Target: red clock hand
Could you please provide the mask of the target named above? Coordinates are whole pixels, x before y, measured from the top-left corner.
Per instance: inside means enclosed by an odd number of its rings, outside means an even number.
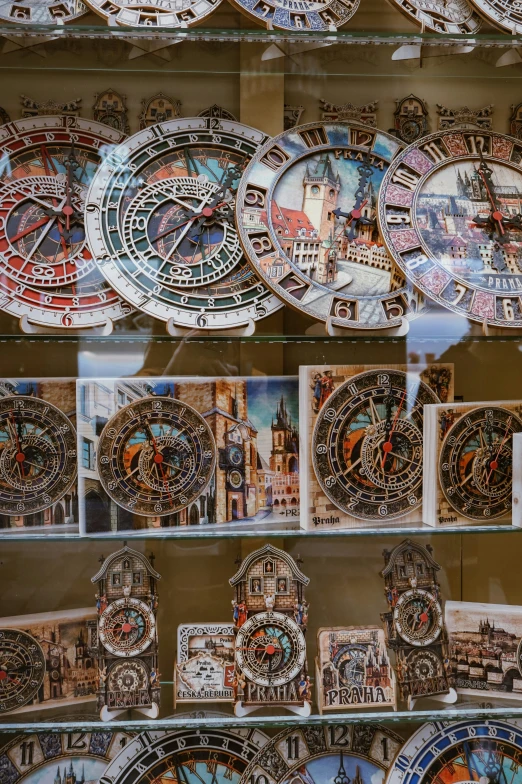
[[[506,426],[506,432],[494,459],[490,464],[490,470],[486,481],[488,485],[492,474],[492,473],[498,469],[498,459],[500,455],[502,449],[505,443],[509,436],[509,428],[511,421],[510,417]]]
[[[381,457],[381,470],[385,469],[384,468],[384,463],[386,454],[392,451],[393,447],[391,439],[392,435],[394,431],[403,406],[407,392],[404,390],[400,403],[395,415],[391,430],[389,434],[388,439],[382,446],[383,450],[383,454]]]
[[[23,464],[26,455],[22,452],[17,430],[15,421],[13,416],[13,412],[10,412],[10,417],[13,427],[13,431],[14,431],[17,450],[17,454],[15,455],[15,459],[18,464],[22,479],[26,478],[25,477],[25,472]]]
[[[47,216],[42,218],[34,223],[14,236],[10,238],[10,242],[13,243],[39,228],[49,221],[51,216]]]

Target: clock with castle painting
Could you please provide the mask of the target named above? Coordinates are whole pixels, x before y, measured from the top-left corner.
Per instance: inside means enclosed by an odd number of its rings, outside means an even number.
[[[255,155],[243,175],[238,192],[236,217],[242,244],[252,264],[260,276],[283,301],[316,320],[326,322],[328,328],[380,329],[403,326],[403,320],[415,317],[422,306],[421,300],[396,267],[382,242],[377,225],[377,201],[381,182],[391,163],[404,147],[401,141],[381,131],[356,123],[339,124],[323,122],[293,128],[265,143]]]
[[[99,680],[97,692],[98,707],[102,721],[110,721],[124,711],[134,709],[150,718],[156,718],[159,712],[160,694],[160,674],[158,670],[158,638],[156,620],[158,598],[156,586],[160,576],[153,567],[153,555],[147,557],[126,545],[107,558],[100,557],[101,567],[91,581],[97,586],[96,600],[97,620],[92,623],[91,645],[98,662]]]

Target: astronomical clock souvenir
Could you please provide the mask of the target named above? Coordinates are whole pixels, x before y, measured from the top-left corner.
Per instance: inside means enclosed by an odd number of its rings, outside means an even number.
[[[41,534],[43,529],[71,533],[78,531],[77,469],[77,448],[75,398],[75,381],[71,379],[13,379],[0,379],[0,538],[24,529],[24,535]]]
[[[379,223],[384,240],[396,263],[416,286],[431,298],[448,309],[483,325],[522,328],[522,142],[514,138],[485,131],[454,130],[430,135],[415,143],[397,157],[387,173],[381,187],[379,205]]]
[[[39,101],[28,96],[21,94],[20,96],[22,108],[22,118],[31,118],[43,116],[50,117],[50,116],[79,117],[82,110],[82,98],[78,98],[63,102],[58,102],[51,99]]]
[[[159,712],[160,694],[160,674],[158,670],[158,635],[156,618],[158,603],[156,584],[161,577],[153,567],[153,555],[148,557],[126,546],[105,559],[101,558],[102,567],[90,581],[97,585],[96,602],[97,620],[91,624],[91,654],[97,658],[99,674],[97,693],[98,707],[101,719],[107,722],[131,708],[151,718],[156,718]]]
[[[139,116],[140,131],[159,122],[165,122],[173,119],[181,115],[181,103],[178,99],[173,99],[160,92],[147,99],[142,99],[142,109]]]
[[[29,332],[34,327],[79,328],[105,326],[131,312],[131,308],[112,291],[99,272],[92,254],[86,242],[84,226],[84,207],[87,188],[103,154],[124,138],[121,133],[102,124],[74,117],[46,116],[12,122],[0,127],[0,308],[21,319],[21,327]]]
[[[378,193],[383,175],[402,148],[402,142],[387,134],[360,124],[339,122],[308,124],[288,131],[268,141],[257,153],[242,177],[237,197],[236,220],[245,252],[259,275],[283,301],[316,320],[326,322],[328,328],[380,329],[401,326],[403,317],[410,319],[417,315],[420,305],[417,295],[398,271],[381,241],[376,222]]]
[[[390,4],[399,10],[412,21],[416,22],[422,27],[423,31],[441,33],[458,34],[477,33],[481,28],[482,20],[473,7],[474,0],[435,0],[428,2],[424,0],[389,0]]]
[[[323,3],[312,0],[304,0],[300,2],[281,0],[233,0],[233,5],[252,19],[264,25],[269,29],[273,28],[294,31],[298,30],[319,31],[335,31],[351,19],[359,7],[360,0],[327,0]]]
[[[481,16],[487,21],[496,27],[510,34],[515,35],[522,33],[522,7],[519,3],[512,0],[470,0],[472,4]]]
[[[431,407],[425,412],[424,446],[425,451],[424,502],[424,522],[433,526],[448,524],[453,525],[469,525],[470,521],[485,523],[500,520],[510,523],[512,503],[513,449],[513,434],[522,432],[522,402],[489,401],[482,403],[456,403],[450,406],[442,405]]]
[[[95,103],[93,107],[93,119],[98,122],[102,123],[126,135],[130,133],[130,129],[128,119],[126,101],[126,96],[111,89],[108,89],[95,95]]]
[[[100,779],[100,784],[146,784],[151,781],[168,782],[173,780],[187,784],[209,784],[219,782],[239,783],[246,768],[268,741],[268,737],[258,729],[252,728],[225,729],[202,726],[172,731],[161,731],[150,729],[131,740],[109,766]],[[203,711],[197,714],[194,718],[204,718],[213,715]]]
[[[89,651],[90,625],[96,614],[89,608],[0,618],[0,713],[16,713],[68,706],[95,700],[98,677],[97,665]],[[0,772],[2,771],[0,754]]]
[[[44,24],[54,25],[75,20],[87,13],[88,9],[81,0],[36,0],[0,0],[0,20],[22,24]]]
[[[427,134],[428,127],[428,120],[429,114],[426,102],[412,94],[403,99],[395,101],[397,105],[394,114],[395,124],[394,133],[403,141],[408,145]]]
[[[243,782],[254,782],[258,784],[294,784],[299,781],[312,784],[330,781],[341,784],[383,784],[386,772],[403,744],[401,737],[387,727],[379,724],[367,725],[362,724],[319,726],[302,725],[284,730],[271,739],[248,767],[243,778]]]
[[[465,781],[482,781],[489,784],[499,784],[506,781],[518,781],[520,760],[522,752],[522,732],[518,721],[490,720],[442,721],[424,724],[414,733],[402,747],[388,773],[387,784],[434,784],[438,781],[454,784]]]
[[[493,117],[494,105],[490,104],[478,109],[472,109],[465,105],[457,108],[449,108],[441,104],[437,104],[437,112],[439,116],[438,125],[438,131],[453,129],[457,129],[471,131],[472,129],[489,131],[493,130]]]
[[[320,99],[321,120],[331,123],[343,122],[358,123],[375,128],[377,127],[378,100],[374,100],[365,105],[356,106],[351,101],[344,104],[336,104],[329,102],[324,99]],[[296,123],[292,127],[298,124]]]
[[[239,123],[213,118],[189,118],[160,123],[136,134],[123,146],[114,151],[100,168],[89,192],[86,211],[86,227],[91,248],[107,281],[129,302],[148,314],[178,327],[218,330],[250,326],[253,330],[253,322],[281,308],[282,304],[260,281],[244,258],[234,224],[234,194],[243,169],[267,137],[259,131]]]
[[[305,528],[355,528],[391,522],[417,523],[422,521],[423,429],[423,413],[426,405],[453,398],[453,364],[434,364],[426,366],[391,365],[387,366],[355,365],[300,366],[300,418],[302,474],[301,481],[301,526]]]
[[[189,702],[232,702],[234,697],[233,685],[234,675],[234,625],[230,623],[218,623],[206,624],[185,624],[178,626],[177,660],[175,668],[174,687],[174,704]]]
[[[130,738],[127,733],[101,731],[89,733],[81,731],[60,734],[44,732],[17,736],[0,749],[0,778],[3,784],[58,784],[86,784],[90,782],[97,782],[109,763],[123,748]],[[92,720],[90,716],[83,714],[80,721]],[[79,718],[68,715],[67,720],[71,721]]]
[[[113,24],[131,27],[151,29],[149,27],[168,28],[186,28],[200,23],[219,6],[221,0],[163,0],[159,2],[152,0],[87,0],[87,4],[92,11],[107,20],[109,24]]]
[[[465,602],[445,602],[445,620],[449,642],[449,662],[452,684],[458,693],[469,696],[475,696],[482,700],[490,693],[495,700],[500,699],[515,701],[522,701],[522,607],[518,606]]]
[[[79,449],[85,457],[79,466],[80,522],[82,532],[89,534],[112,531],[173,528],[179,526],[233,523],[266,525],[288,521],[294,528],[299,517],[299,478],[298,383],[295,377],[220,378],[178,377],[78,380],[78,406]]]
[[[417,698],[445,695],[444,701],[455,701],[456,696],[450,686],[447,669],[448,665],[447,637],[444,622],[443,611],[440,600],[440,587],[436,577],[441,566],[433,559],[431,546],[424,547],[410,540],[405,540],[391,551],[384,550],[385,567],[381,574],[385,582],[385,594],[389,608],[388,612],[381,614],[388,647],[395,651],[397,680],[402,698],[408,701],[408,709],[412,708]]]
[[[382,628],[376,626],[360,627],[350,627],[320,628],[317,635],[316,680],[319,712],[374,708],[382,710],[386,708],[396,708],[395,675],[386,648],[385,637]]]
[[[287,553],[269,544],[247,556],[229,582],[235,588],[236,596],[232,603],[235,632],[235,674],[233,682],[236,715],[241,717],[263,707],[284,707],[303,716],[311,715],[311,683],[307,670],[305,634],[307,629],[309,604],[305,598],[305,588],[310,581],[300,570],[298,563]]]

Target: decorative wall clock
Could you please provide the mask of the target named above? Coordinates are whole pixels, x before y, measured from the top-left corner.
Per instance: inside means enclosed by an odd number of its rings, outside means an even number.
[[[492,401],[485,403],[455,403],[451,407],[439,405],[427,411],[425,422],[425,445],[426,459],[424,520],[430,525],[465,524],[471,520],[483,522],[511,518],[513,467],[513,434],[522,432],[522,406],[521,402]]]
[[[423,435],[423,417],[426,405],[437,403],[440,399],[453,400],[453,365],[435,364],[427,366],[339,366],[300,366],[300,430],[305,460],[301,492],[301,524],[309,529],[325,526],[332,528],[352,528],[399,519],[403,522],[418,523],[422,521]]]
[[[447,637],[444,625],[442,608],[440,602],[440,587],[436,578],[441,566],[433,559],[431,546],[424,547],[410,540],[406,540],[391,551],[384,550],[385,568],[381,573],[385,581],[385,594],[390,611],[381,615],[386,635],[388,646],[394,650],[396,655],[396,672],[401,696],[408,701],[408,709],[412,708],[417,698],[437,695],[447,695],[446,701],[455,701],[456,695],[450,688],[447,670],[448,656]]]
[[[488,131],[493,129],[493,115],[494,105],[491,104],[479,109],[471,109],[467,106],[456,108],[449,108],[437,103],[437,110],[439,115],[438,128],[441,131],[451,129],[471,130],[475,129]]]
[[[87,4],[91,10],[106,19],[119,25],[142,28],[158,27],[163,28],[185,28],[198,24],[217,8],[221,0],[182,0],[178,2],[174,0],[164,0],[160,3],[152,3],[145,0],[88,0]]]
[[[76,479],[77,470],[76,431],[70,419],[58,408],[47,401],[32,396],[14,395],[0,398],[0,514],[12,516],[34,514],[53,505],[69,492]]]
[[[89,733],[81,731],[60,734],[42,732],[17,736],[0,749],[0,778],[4,784],[37,784],[37,782],[57,782],[60,777],[60,784],[73,784],[77,782],[98,781],[109,763],[123,748],[129,740],[129,735],[121,732],[110,733],[103,731]],[[92,718],[83,714],[80,720],[87,721]]]
[[[139,126],[141,130],[146,128],[159,122],[165,122],[181,116],[181,102],[176,99],[172,99],[160,91],[150,98],[142,100],[142,109],[139,116]]]
[[[441,780],[451,784],[463,781],[476,781],[483,780],[495,784],[515,778],[522,750],[522,733],[518,722],[489,719],[485,721],[476,720],[435,722],[422,725],[404,744],[389,771],[387,779],[388,784],[433,784]]]
[[[248,16],[256,21],[266,25],[267,29],[304,30],[312,31],[331,30],[336,30],[350,20],[356,12],[359,6],[360,0],[328,0],[324,3],[320,3],[315,0],[305,0],[297,5],[291,6],[284,0],[234,0],[233,4]]]
[[[0,714],[7,713],[21,707],[34,700],[44,680],[46,665],[44,653],[38,642],[29,634],[24,631],[6,628],[0,630]]]
[[[394,327],[402,324],[402,317],[413,318],[419,311],[419,300],[412,287],[406,285],[383,245],[376,225],[377,197],[383,175],[402,148],[402,143],[389,135],[360,124],[315,123],[298,127],[269,140],[257,153],[243,175],[238,192],[236,219],[244,249],[255,269],[280,298],[300,311],[333,327],[372,329]]]
[[[377,127],[377,113],[378,101],[373,101],[365,105],[357,106],[350,102],[341,105],[328,102],[320,98],[321,116],[321,120],[332,123],[340,121],[367,125],[373,128]]]
[[[295,127],[299,124],[302,116],[305,110],[305,107],[300,105],[298,106],[286,104],[284,106],[284,129],[285,131]]]
[[[402,738],[385,726],[377,724],[370,725],[358,724],[349,725],[333,724],[329,726],[312,726],[302,725],[284,730],[271,739],[250,764],[243,777],[242,782],[263,782],[267,784],[289,784],[296,781],[316,782],[333,781],[339,784],[370,782],[384,782],[385,774],[403,744]]]
[[[128,120],[126,102],[126,96],[111,89],[108,89],[95,95],[95,102],[93,108],[93,119],[108,126],[125,135],[130,134],[130,128]]]
[[[263,706],[278,705],[305,716],[311,713],[311,686],[307,671],[305,634],[308,621],[308,603],[305,599],[305,587],[309,581],[292,557],[282,550],[267,545],[247,556],[230,582],[237,592],[233,605],[233,617],[236,631],[235,648],[235,663],[236,671],[234,681],[235,711],[237,716],[243,716]]]
[[[473,5],[482,17],[496,27],[512,35],[516,35],[522,33],[522,8],[520,3],[509,0],[469,0]]]
[[[205,490],[213,475],[216,459],[216,449],[213,434],[207,422],[196,410],[186,403],[166,397],[145,397],[120,409],[107,423],[98,442],[97,461],[100,480],[107,493],[120,506],[136,514],[155,516],[170,515],[191,504]]]
[[[61,0],[57,2],[53,0],[0,0],[0,19],[19,24],[47,24],[56,25],[57,23],[75,20],[87,13],[89,9],[79,0]]]
[[[267,735],[255,728],[223,729],[210,726],[203,729],[197,727],[167,732],[152,729],[138,736],[125,747],[109,766],[100,779],[100,784],[144,784],[151,781],[169,781],[174,778],[187,784],[198,784],[209,779],[220,782],[225,781],[238,784],[246,768],[268,741]]]
[[[262,133],[242,124],[216,118],[191,118],[162,123],[136,134],[107,160],[94,180],[88,196],[86,223],[90,245],[108,282],[128,301],[152,316],[183,327],[215,330],[245,326],[281,308],[282,304],[258,279],[243,256],[233,221],[233,195],[243,168],[267,137]]]
[[[426,102],[412,94],[405,98],[396,101],[397,106],[394,113],[395,125],[394,130],[398,137],[408,145],[427,134],[428,127],[428,118],[429,114]]]
[[[98,615],[97,621],[92,624],[92,653],[97,656],[99,673],[98,706],[102,720],[109,721],[128,709],[135,709],[151,718],[156,718],[159,712],[160,694],[160,674],[158,670],[158,640],[156,618],[158,604],[157,585],[160,576],[153,567],[154,556],[146,557],[126,545],[106,559],[102,559],[102,567],[90,581],[97,585],[96,604]]]
[[[482,25],[481,18],[475,11],[469,0],[418,0],[389,0],[389,2],[411,20],[419,24],[428,32],[458,34],[477,33]]]
[[[113,292],[98,271],[85,239],[84,222],[84,207],[87,188],[104,152],[124,138],[122,134],[102,124],[73,117],[47,116],[13,122],[0,128],[0,308],[37,326],[74,328],[105,325],[130,313],[132,309]]]
[[[382,183],[379,201],[379,225],[385,242],[396,263],[415,285],[439,304],[474,321],[501,327],[522,327],[522,144],[519,140],[491,132],[462,130],[437,133],[418,141],[395,158]]]

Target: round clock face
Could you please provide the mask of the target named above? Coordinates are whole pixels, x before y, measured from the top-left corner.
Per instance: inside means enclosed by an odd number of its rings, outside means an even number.
[[[522,735],[518,723],[490,719],[484,722],[472,720],[430,723],[422,725],[408,740],[401,749],[388,773],[387,784],[433,784],[438,781],[454,784],[458,782],[482,782],[486,784],[499,784],[506,781],[518,781],[517,773],[522,749]]]
[[[238,489],[242,486],[243,482],[243,478],[241,473],[237,470],[233,470],[229,472],[228,477],[230,483],[233,488]]]
[[[289,30],[327,31],[338,28],[351,19],[358,9],[360,0],[327,0],[323,3],[313,0],[304,0],[298,4],[290,5],[284,0],[269,0],[263,3],[252,0],[234,0],[234,4],[243,12],[253,19],[266,25],[269,29],[274,28]]]
[[[68,773],[72,768],[73,776],[68,780],[80,782],[85,775],[84,781],[98,781],[109,763],[123,748],[129,740],[129,736],[121,732],[108,732],[100,731],[95,733],[75,732],[60,734],[42,732],[17,736],[0,750],[0,771],[3,784],[52,784],[56,778],[57,768]],[[81,720],[90,720],[84,714]]]
[[[428,649],[424,650],[419,649],[410,651],[406,659],[407,670],[416,681],[428,681],[430,684],[435,683],[444,675],[444,668],[441,660],[434,652]]]
[[[1,629],[0,634],[0,714],[7,713],[23,706],[32,701],[36,697],[44,679],[46,666],[44,653],[41,647],[33,637],[22,631],[14,629]]]
[[[520,327],[522,323],[522,209],[522,142],[510,137],[485,131],[449,130],[425,137],[397,156],[385,177],[381,189],[379,205],[379,222],[386,245],[400,268],[424,293],[443,306],[472,320],[502,327]]]
[[[416,647],[422,647],[430,645],[439,637],[443,627],[443,618],[441,606],[435,596],[426,590],[413,588],[401,594],[394,608],[393,619],[395,629],[405,642]]]
[[[196,727],[170,732],[151,730],[130,742],[110,765],[100,780],[100,784],[158,784],[174,779],[189,784],[199,784],[206,782],[217,784],[238,784],[246,767],[268,740],[266,735],[253,727],[230,730],[210,727],[202,729]]]
[[[510,514],[512,502],[512,490],[513,434],[522,431],[522,420],[512,411],[499,407],[480,407],[463,414],[446,432],[439,456],[439,481],[445,497],[451,507],[464,516],[474,520],[494,519]]]
[[[471,0],[473,5],[479,13],[489,22],[493,25],[511,34],[520,34],[522,31],[522,5],[518,2],[511,0]]]
[[[258,685],[276,687],[290,682],[302,672],[306,658],[306,646],[303,634],[298,625],[284,614],[276,612],[262,612],[251,616],[240,628],[236,635],[235,644],[235,657],[237,666],[247,678]]]
[[[259,782],[265,784],[290,784],[296,780],[316,784],[331,782],[338,784],[348,784],[354,780],[382,784],[387,770],[402,744],[402,739],[391,730],[381,725],[333,725],[327,726],[311,726],[303,725],[282,731],[272,739],[248,767],[243,778],[243,782]]]
[[[312,435],[312,456],[315,473],[323,491],[336,506],[352,516],[366,520],[394,519],[418,508],[422,504],[423,405],[440,402],[434,392],[424,383],[402,371],[382,369],[362,373],[348,380],[332,393],[319,412]]]
[[[319,123],[293,128],[266,143],[257,153],[242,177],[237,197],[236,218],[243,247],[256,271],[281,299],[309,316],[338,326],[371,329],[398,326],[403,316],[410,318],[416,315],[420,305],[417,294],[405,282],[383,245],[376,225],[377,199],[383,175],[404,145],[397,138],[363,125],[344,123]]]
[[[234,194],[243,168],[267,137],[262,133],[242,124],[217,118],[174,119],[151,127],[131,137],[126,144],[114,152],[100,169],[89,191],[86,216],[86,226],[90,245],[108,282],[128,301],[148,314],[165,321],[172,319],[177,326],[204,329],[224,329],[245,325],[277,310],[283,305],[260,281],[243,256],[234,224]]]
[[[130,597],[124,597],[113,602],[105,609],[100,618],[98,627],[100,640],[106,649],[114,655],[125,657],[135,656],[146,650],[154,640],[156,632],[156,620],[154,614],[143,601]]]
[[[230,463],[235,466],[238,466],[242,465],[244,458],[244,454],[243,449],[239,446],[234,444],[227,447],[227,456]]]
[[[97,454],[100,481],[111,498],[120,506],[141,515],[160,516],[171,514],[191,504],[206,488],[213,476],[216,459],[216,449],[213,435],[205,419],[191,407],[171,398],[159,397],[146,397],[122,408],[108,422],[101,433]]]
[[[340,684],[347,687],[358,686],[363,686],[365,677],[365,661],[368,651],[367,647],[355,644],[351,644],[343,647],[341,655],[335,659],[335,666],[338,671]]]
[[[0,398],[0,512],[9,515],[27,515],[46,509],[65,495],[75,482],[77,470],[77,449],[75,428],[65,414],[49,402],[30,396],[17,395]]]
[[[159,3],[152,0],[111,0],[107,2],[103,0],[87,0],[88,6],[99,15],[110,21],[122,26],[145,28],[155,27],[166,28],[190,27],[201,22],[220,5],[221,0],[163,0]]]
[[[96,266],[86,242],[84,224],[84,206],[88,186],[103,156],[124,138],[122,134],[100,123],[67,116],[43,116],[9,123],[0,128],[0,287],[0,307],[12,315],[42,326],[69,328],[99,326],[129,314],[132,310],[108,285]]]
[[[107,685],[108,691],[114,694],[120,695],[121,704],[127,704],[126,695],[132,694],[134,695],[148,693],[149,685],[149,672],[143,663],[138,660],[133,660],[126,662],[117,662],[111,668],[108,675]]]
[[[392,5],[397,8],[409,18],[423,26],[427,32],[462,34],[478,32],[482,24],[481,18],[473,8],[472,3],[467,0],[388,0]]]
[[[79,0],[62,0],[58,2],[54,0],[0,0],[0,20],[22,24],[55,24],[75,20],[88,12],[88,8]]]

